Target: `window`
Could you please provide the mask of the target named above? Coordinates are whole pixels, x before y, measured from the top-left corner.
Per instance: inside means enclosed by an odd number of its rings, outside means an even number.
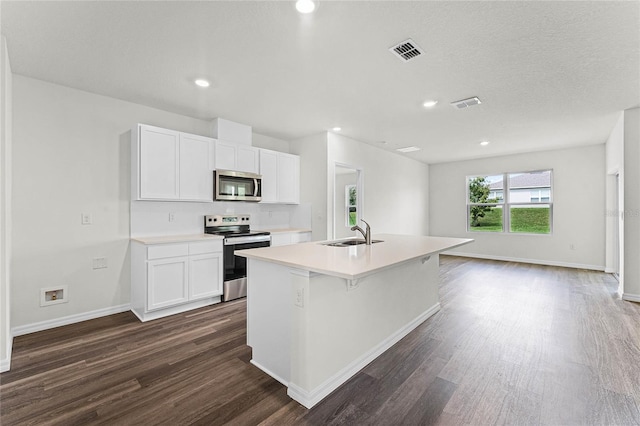
[[[357,196],[356,185],[345,185],[345,202],[346,210],[345,221],[347,227],[352,227],[358,223],[357,216]]]
[[[544,234],[551,234],[552,224],[552,170],[510,173],[467,177],[467,230],[473,232],[498,232]]]

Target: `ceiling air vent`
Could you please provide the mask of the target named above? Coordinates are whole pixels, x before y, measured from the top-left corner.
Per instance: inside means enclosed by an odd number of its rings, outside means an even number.
[[[480,104],[482,103],[478,97],[472,97],[470,98],[457,101],[451,103],[452,106],[456,108],[461,109]]]
[[[388,49],[398,57],[404,62],[406,62],[419,56],[425,52],[412,40],[408,39]]]

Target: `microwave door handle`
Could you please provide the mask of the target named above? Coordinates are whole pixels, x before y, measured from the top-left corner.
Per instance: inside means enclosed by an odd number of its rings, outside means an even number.
[[[258,179],[254,178],[254,193],[253,195],[255,198],[258,194]]]

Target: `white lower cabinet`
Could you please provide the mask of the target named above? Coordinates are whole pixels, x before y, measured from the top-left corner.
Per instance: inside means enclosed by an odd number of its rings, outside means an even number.
[[[222,253],[223,249],[222,240],[148,245],[133,241],[132,246],[132,256],[131,309],[141,321],[150,320],[219,302],[222,294],[223,270]]]
[[[295,231],[293,232],[272,232],[271,237],[271,246],[279,246],[288,245],[311,241],[311,232],[303,232]]]
[[[148,275],[147,290],[147,311],[150,311],[187,302],[189,298],[188,291],[188,257],[181,257],[179,258],[172,258],[149,261],[147,264]]]
[[[189,257],[189,289],[188,294],[189,300],[195,300],[215,296],[220,296],[222,293],[222,279],[218,279],[212,282],[211,277],[222,277],[223,269],[221,252],[220,253],[204,254]]]

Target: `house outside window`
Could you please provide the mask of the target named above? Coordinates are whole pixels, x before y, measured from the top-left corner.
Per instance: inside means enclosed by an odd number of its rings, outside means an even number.
[[[542,234],[550,234],[552,230],[552,171],[547,169],[542,171],[522,172],[467,177],[467,231],[472,232],[496,232]]]

